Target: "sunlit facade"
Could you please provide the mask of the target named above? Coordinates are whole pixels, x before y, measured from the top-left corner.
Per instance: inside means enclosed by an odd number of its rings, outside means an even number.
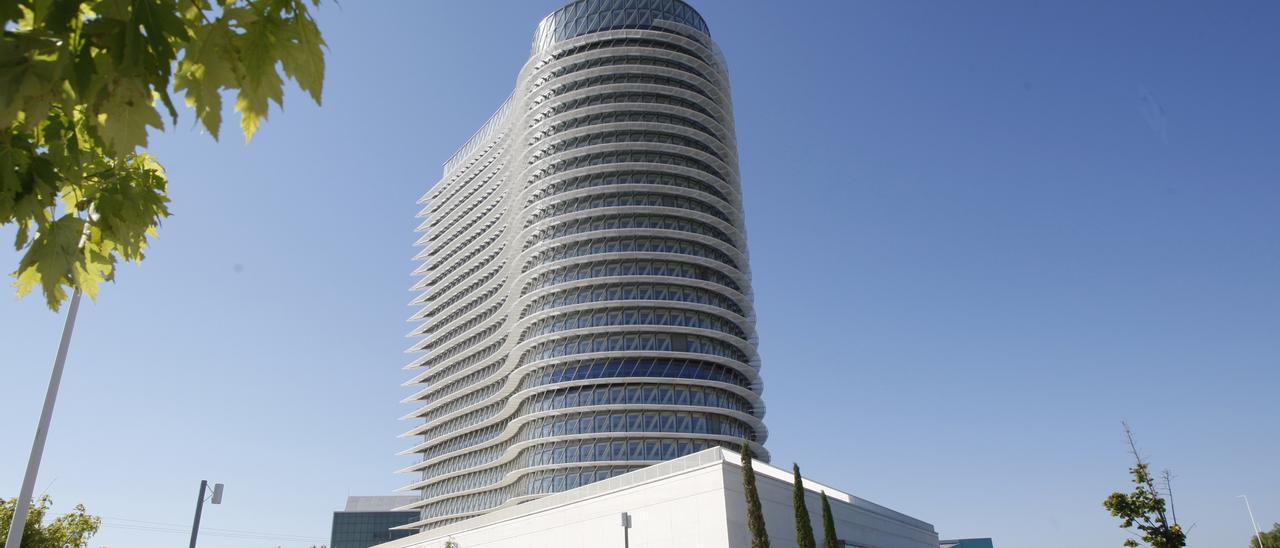
[[[764,416],[729,81],[725,63],[699,13],[676,0],[580,0],[555,11],[537,26],[530,58],[519,74],[511,98],[445,163],[443,178],[423,197],[419,246],[412,352],[420,354],[411,364],[414,411],[404,417],[416,425],[403,435],[417,442],[403,454],[418,455],[419,462],[402,470],[415,478],[404,490],[418,492],[420,500],[403,508],[421,512],[413,528],[430,529],[720,445],[737,448],[745,438],[766,460]]]

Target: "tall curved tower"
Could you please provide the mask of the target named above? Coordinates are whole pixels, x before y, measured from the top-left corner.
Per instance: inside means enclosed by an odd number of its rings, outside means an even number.
[[[404,508],[421,511],[421,519],[408,527],[428,529],[719,445],[737,448],[745,438],[766,459],[764,416],[729,81],[725,63],[699,13],[679,0],[577,0],[548,15],[536,28],[531,54],[508,101],[445,163],[443,177],[423,198],[421,231],[415,321],[411,385],[421,389],[406,400],[417,408],[404,417],[417,425],[402,436],[418,440],[405,454],[420,455],[420,461],[402,470],[416,479],[402,490],[420,492],[421,500]]]

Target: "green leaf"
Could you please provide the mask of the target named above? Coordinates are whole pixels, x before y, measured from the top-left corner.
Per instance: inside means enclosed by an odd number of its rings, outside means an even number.
[[[123,157],[133,153],[138,147],[147,145],[147,127],[163,128],[163,123],[159,114],[155,109],[152,98],[145,87],[134,80],[121,80],[109,98],[99,109],[97,124],[99,133],[116,156]]]
[[[238,81],[236,76],[239,60],[232,43],[232,31],[226,19],[220,18],[197,32],[188,47],[175,75],[175,89],[184,92],[186,104],[194,108],[197,117],[214,138],[218,138],[221,124],[222,104],[221,90],[236,87]]]
[[[283,69],[288,76],[295,79],[303,90],[307,91],[317,104],[321,104],[321,90],[324,78],[325,64],[323,48],[325,44],[315,23],[308,15],[305,3],[295,0],[294,5],[295,15],[291,20],[290,31],[285,42],[280,46]]]
[[[277,15],[268,10],[244,24],[245,33],[235,36],[245,71],[245,75],[236,104],[236,110],[241,114],[241,126],[248,143],[263,120],[267,119],[270,101],[283,108],[283,82],[276,68],[279,57],[279,46],[286,38],[287,28]]]
[[[15,286],[20,297],[32,291],[37,282],[41,286],[48,306],[56,312],[60,307],[60,303],[68,297],[63,287],[73,285],[72,271],[80,256],[79,244],[84,227],[84,221],[72,215],[64,215],[57,220],[40,227],[40,232],[32,242],[19,264]]]

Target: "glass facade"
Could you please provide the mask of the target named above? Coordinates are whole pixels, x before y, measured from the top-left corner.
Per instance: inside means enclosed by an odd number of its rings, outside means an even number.
[[[411,449],[419,462],[402,470],[415,478],[405,489],[417,493],[415,528],[428,529],[720,445],[736,448],[745,440],[766,460],[764,415],[728,75],[703,19],[689,6],[677,0],[578,0],[552,13],[537,27],[532,54],[507,102],[445,165],[443,177],[423,198],[416,306],[411,386]]]
[[[333,521],[329,548],[366,548],[410,535],[414,531],[404,530],[392,530],[392,528],[416,521],[419,516],[419,512],[405,512],[378,511],[374,512],[335,512]]]

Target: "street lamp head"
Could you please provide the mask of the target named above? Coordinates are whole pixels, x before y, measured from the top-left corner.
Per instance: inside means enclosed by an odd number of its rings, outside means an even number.
[[[221,504],[224,488],[224,484],[220,483],[216,483],[214,486],[211,501],[212,504]]]

